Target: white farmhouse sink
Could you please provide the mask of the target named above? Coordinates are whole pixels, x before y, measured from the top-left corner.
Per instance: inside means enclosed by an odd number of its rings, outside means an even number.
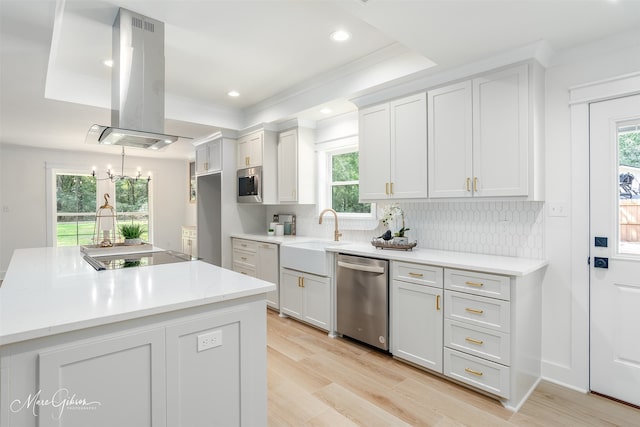
[[[311,241],[287,244],[280,247],[280,263],[282,267],[310,273],[322,276],[328,276],[330,269],[331,254],[326,252],[327,247],[339,245],[347,243],[326,240]]]

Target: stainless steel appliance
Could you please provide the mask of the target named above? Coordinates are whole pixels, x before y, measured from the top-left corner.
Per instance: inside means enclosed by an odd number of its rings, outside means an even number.
[[[199,259],[182,253],[171,251],[157,251],[155,252],[129,253],[125,254],[93,256],[86,255],[82,258],[98,271],[135,267],[183,262]]]
[[[337,292],[336,296],[337,310],[337,332],[343,335],[363,342],[388,352],[388,333],[389,329],[388,314],[388,261],[350,255],[339,254],[337,258]]]
[[[237,170],[238,193],[237,198],[237,203],[262,203],[262,167],[259,166],[250,168]]]

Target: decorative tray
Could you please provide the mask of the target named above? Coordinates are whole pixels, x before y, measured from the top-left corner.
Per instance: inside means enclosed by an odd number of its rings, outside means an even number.
[[[371,244],[375,247],[381,249],[409,250],[410,250],[417,245],[417,241],[405,243],[394,243],[393,240],[386,241],[380,238],[376,238],[371,240]]]
[[[113,255],[127,253],[133,253],[148,252],[153,251],[153,245],[149,243],[144,243],[137,245],[125,245],[122,243],[117,243],[110,247],[101,247],[98,245],[84,245],[80,246],[80,251],[87,255]]]

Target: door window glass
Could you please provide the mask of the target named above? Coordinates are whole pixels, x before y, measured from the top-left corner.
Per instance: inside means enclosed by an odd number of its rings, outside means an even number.
[[[640,255],[640,120],[618,124],[618,167],[619,197],[618,210],[619,216],[618,239],[619,243],[618,252],[621,254]]]

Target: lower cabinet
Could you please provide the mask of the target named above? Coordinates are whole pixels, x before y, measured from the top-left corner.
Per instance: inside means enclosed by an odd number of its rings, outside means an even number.
[[[280,307],[281,314],[287,315],[303,321],[327,331],[330,329],[330,303],[331,297],[330,278],[302,272],[285,268],[281,268]]]
[[[243,239],[233,238],[232,243],[233,252],[232,257],[233,270],[240,273],[261,279],[276,285],[277,290],[267,293],[267,305],[272,308],[279,309],[279,245],[275,244],[255,241]]]
[[[407,263],[395,262],[392,265],[391,302],[391,351],[394,356],[441,373],[443,368],[443,305],[442,268]]]
[[[267,425],[266,322],[263,299],[249,297],[242,301],[229,301],[78,330],[0,347],[0,388],[3,397],[0,401],[0,425],[29,427],[124,426],[148,427],[218,425],[224,426]]]

